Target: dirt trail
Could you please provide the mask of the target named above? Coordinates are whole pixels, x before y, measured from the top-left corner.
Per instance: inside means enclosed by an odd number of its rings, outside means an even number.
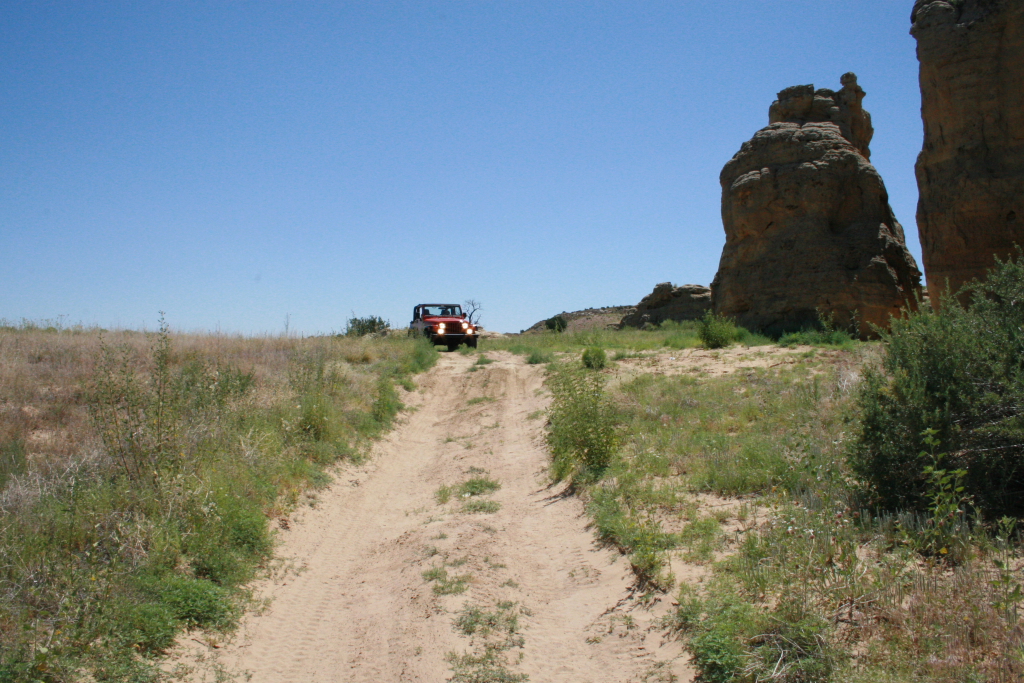
[[[630,565],[615,551],[597,547],[579,501],[547,486],[542,410],[549,400],[543,388],[543,369],[508,353],[490,353],[494,363],[474,367],[476,357],[449,353],[431,371],[416,378],[420,388],[404,399],[411,409],[363,467],[342,470],[314,508],[304,509],[280,534],[279,555],[291,561],[297,569],[256,584],[257,595],[269,600],[263,613],[248,616],[228,643],[199,646],[202,637],[190,638],[174,657],[180,665],[206,660],[192,672],[192,680],[213,679],[215,669],[250,677],[254,683],[444,681],[452,675],[445,653],[472,651],[471,639],[453,630],[453,618],[466,603],[492,609],[499,600],[514,601],[527,610],[520,620],[524,646],[511,651],[514,672],[529,674],[531,682],[613,683],[691,679],[677,642],[664,642],[650,626],[668,604],[641,605],[632,594]],[[455,485],[472,476],[470,468],[480,468],[502,485],[490,498],[502,504],[498,513],[462,513],[460,500],[440,506],[433,495],[442,484]],[[445,562],[451,574],[472,574],[468,589],[462,595],[437,596],[421,573]]]

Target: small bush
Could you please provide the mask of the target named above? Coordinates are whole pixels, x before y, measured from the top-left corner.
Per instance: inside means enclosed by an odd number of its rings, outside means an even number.
[[[599,370],[605,368],[607,364],[607,357],[605,352],[602,348],[596,347],[592,347],[584,350],[582,357],[582,362],[584,366],[590,369]]]
[[[128,609],[124,617],[127,627],[125,631],[126,637],[130,640],[130,644],[146,652],[155,653],[161,653],[173,644],[178,631],[179,625],[173,610],[165,603],[141,603]]]
[[[386,333],[390,326],[389,322],[380,317],[373,316],[367,317],[353,317],[348,320],[346,325],[345,336],[350,336],[359,337],[373,334]]]
[[[564,332],[568,326],[568,322],[564,316],[560,315],[557,315],[546,320],[545,325],[546,329],[558,333]]]
[[[964,470],[964,493],[988,519],[1024,516],[1024,388],[1024,260],[999,262],[986,281],[967,285],[959,296],[971,299],[967,308],[954,297],[943,298],[940,311],[925,309],[892,321],[891,332],[883,334],[886,350],[881,369],[867,372],[858,400],[863,419],[851,459],[855,471],[865,481],[878,502],[886,508],[925,509],[929,506],[930,477],[928,467],[934,467],[933,454],[941,458],[942,470]]]
[[[150,590],[160,602],[168,607],[174,618],[190,626],[211,627],[224,626],[229,622],[234,609],[228,591],[205,579],[194,579],[169,574],[151,585]]]
[[[739,329],[730,319],[716,314],[708,310],[700,321],[698,332],[702,345],[708,349],[715,349],[725,347],[736,341],[739,336]]]

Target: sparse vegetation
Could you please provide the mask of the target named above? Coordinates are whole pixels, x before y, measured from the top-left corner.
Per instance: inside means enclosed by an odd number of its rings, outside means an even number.
[[[465,502],[462,507],[462,511],[468,513],[475,513],[490,514],[498,512],[501,507],[500,503],[496,501],[484,499],[470,499]]]
[[[453,671],[452,681],[463,683],[522,683],[530,680],[526,674],[516,674],[509,669],[511,663],[507,654],[510,650],[523,647],[525,642],[519,631],[519,616],[525,612],[516,602],[500,601],[492,612],[467,603],[454,620],[453,627],[458,633],[473,639],[473,652],[460,654],[451,651],[446,657]]]
[[[164,326],[154,334],[19,325],[0,328],[0,396],[15,409],[0,412],[0,586],[0,680],[149,680],[155,678],[154,660],[184,627],[230,628],[247,598],[239,588],[268,557],[271,547],[269,519],[285,517],[303,498],[304,492],[328,483],[327,467],[338,460],[363,458],[368,441],[387,429],[400,406],[393,383],[434,363],[437,352],[414,340],[354,338],[247,338],[173,334]]]
[[[668,559],[674,556],[712,569],[705,584],[680,586],[679,607],[667,623],[685,637],[703,681],[1013,681],[1024,675],[1024,626],[1017,615],[1024,596],[1020,565],[1020,534],[1013,516],[976,518],[968,494],[969,463],[949,457],[950,445],[929,422],[899,428],[904,416],[957,415],[936,410],[936,401],[962,406],[921,383],[930,377],[982,377],[970,390],[992,392],[987,400],[977,394],[973,405],[997,427],[977,438],[1007,438],[1016,424],[1005,409],[1016,390],[984,378],[1016,378],[1022,352],[1007,330],[1024,322],[998,310],[1024,298],[1005,281],[993,279],[975,313],[951,306],[950,322],[927,310],[897,324],[887,342],[884,365],[860,383],[861,369],[877,365],[877,345],[856,343],[846,333],[818,341],[837,350],[791,357],[794,362],[717,377],[641,375],[609,388],[602,383],[582,385],[580,377],[600,378],[559,366],[549,375],[551,471],[556,478],[571,478],[586,502],[600,539],[628,554],[639,586],[652,592],[673,586]],[[887,449],[905,439],[904,464],[874,472],[858,463],[864,452],[864,430],[878,426],[882,436],[894,424],[900,439],[878,438]],[[919,474],[914,508],[898,502],[891,513],[870,505],[885,500],[875,479],[890,472],[896,482],[901,469]],[[578,477],[585,448],[575,442],[601,433],[617,435],[602,466]],[[972,330],[975,347],[941,363],[941,349],[961,349],[949,339],[968,340]],[[711,515],[704,506],[707,495],[722,501]],[[896,400],[912,400],[917,408],[891,406]],[[1010,371],[994,376],[993,365]],[[976,359],[998,359],[990,367]]]
[[[472,574],[450,575],[445,567],[441,566],[437,566],[423,572],[422,576],[425,582],[433,583],[432,591],[435,595],[455,595],[463,593],[468,588],[468,584],[472,581]]]

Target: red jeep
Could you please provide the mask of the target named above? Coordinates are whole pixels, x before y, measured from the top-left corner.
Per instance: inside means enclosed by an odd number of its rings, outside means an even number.
[[[415,306],[413,318],[409,328],[410,335],[424,335],[437,345],[446,345],[449,351],[454,351],[463,343],[472,348],[477,347],[478,339],[476,327],[465,317],[459,304],[422,304]]]

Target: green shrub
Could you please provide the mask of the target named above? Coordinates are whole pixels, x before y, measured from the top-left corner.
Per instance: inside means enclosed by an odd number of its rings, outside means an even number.
[[[164,605],[169,609],[174,618],[190,626],[210,627],[225,626],[233,615],[234,608],[227,590],[206,579],[194,579],[176,575],[167,575],[149,585],[149,591]]]
[[[946,471],[964,470],[964,492],[987,518],[1024,516],[1024,381],[1024,263],[998,262],[986,281],[965,286],[959,296],[971,303],[964,307],[956,297],[945,297],[938,311],[927,308],[892,321],[891,332],[882,334],[886,349],[881,369],[866,372],[858,400],[863,420],[850,458],[855,471],[867,484],[878,503],[888,508],[927,509],[932,457],[921,457],[923,452],[938,454]]]
[[[568,322],[564,316],[560,315],[553,316],[555,317],[550,318],[545,321],[545,327],[549,330],[558,333],[564,332],[568,325]]]
[[[131,606],[123,617],[127,626],[124,632],[131,645],[149,653],[161,653],[173,644],[179,628],[179,624],[172,609],[166,603],[154,602],[146,602]]]
[[[708,349],[723,348],[736,341],[739,335],[739,329],[730,319],[716,314],[708,310],[700,321],[698,333],[703,346]]]
[[[532,349],[529,354],[526,362],[529,364],[544,364],[552,362],[554,359],[553,353],[544,351],[537,349]]]
[[[552,455],[552,474],[556,480],[571,478],[575,483],[597,480],[610,464],[619,442],[613,408],[604,392],[602,375],[594,373],[585,373],[566,367],[561,367],[549,379],[553,397],[549,410],[550,428],[547,438]]]
[[[348,320],[344,334],[347,336],[354,336],[359,337],[371,334],[386,333],[390,326],[389,322],[380,317],[374,316],[366,317],[353,317]]]
[[[605,368],[607,364],[607,357],[604,349],[597,347],[592,347],[584,350],[582,356],[582,362],[584,366],[590,369],[599,370]]]

